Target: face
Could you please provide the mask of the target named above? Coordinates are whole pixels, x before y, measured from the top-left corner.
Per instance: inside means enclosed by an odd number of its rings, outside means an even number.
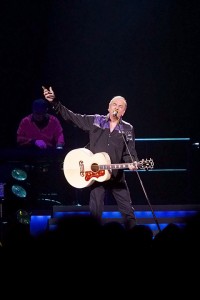
[[[114,112],[116,111],[117,113],[117,117],[119,118],[123,116],[125,112],[127,107],[127,103],[124,97],[118,96],[117,96],[112,99],[111,100],[109,104],[108,110],[111,117],[112,117]]]
[[[46,118],[47,114],[46,110],[45,112],[33,112],[33,119],[37,122],[43,122]]]

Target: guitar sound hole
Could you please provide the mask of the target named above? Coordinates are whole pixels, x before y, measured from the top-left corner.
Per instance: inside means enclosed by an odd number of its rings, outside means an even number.
[[[98,172],[99,170],[99,165],[97,164],[92,164],[91,169],[93,172]]]

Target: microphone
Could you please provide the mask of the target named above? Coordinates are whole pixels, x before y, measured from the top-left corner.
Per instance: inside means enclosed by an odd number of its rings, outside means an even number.
[[[118,111],[116,110],[114,111],[113,111],[112,115],[115,117],[117,117],[118,113]]]

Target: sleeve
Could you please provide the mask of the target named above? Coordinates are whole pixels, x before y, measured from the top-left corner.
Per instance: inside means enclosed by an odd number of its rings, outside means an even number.
[[[134,161],[139,161],[137,153],[135,146],[135,134],[133,126],[129,126],[131,127],[129,129],[125,131],[125,138],[127,145],[127,146],[124,152],[123,156],[123,160],[126,162],[131,162],[130,155],[130,154]],[[129,151],[127,150],[129,149]],[[130,151],[130,153],[128,152]],[[127,148],[128,146],[128,149]]]
[[[55,136],[56,144],[56,148],[62,148],[65,144],[65,140],[63,130],[63,128],[60,122],[56,117],[55,120]]]
[[[72,111],[67,108],[62,104],[58,101],[59,102],[53,102],[53,108],[56,112],[56,113],[61,115],[61,116],[65,121],[69,121],[76,125],[78,127],[83,130],[89,131],[91,128],[93,124],[94,120],[94,115],[84,115],[72,112]]]
[[[20,146],[30,146],[35,144],[35,140],[27,136],[26,131],[27,133],[27,121],[25,117],[24,119],[22,119],[18,127],[17,132],[17,144]]]

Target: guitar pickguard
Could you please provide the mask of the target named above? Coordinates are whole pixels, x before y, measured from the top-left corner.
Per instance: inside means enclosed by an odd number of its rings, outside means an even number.
[[[93,178],[100,178],[100,177],[105,175],[105,170],[99,170],[98,172],[86,171],[85,174],[86,174],[85,176],[85,180],[88,181]]]

